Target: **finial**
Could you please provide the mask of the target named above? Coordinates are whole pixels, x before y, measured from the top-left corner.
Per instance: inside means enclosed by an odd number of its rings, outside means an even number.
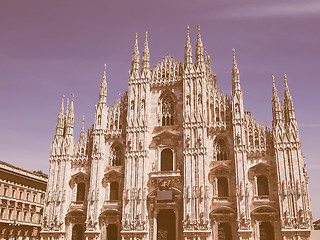
[[[64,96],[63,94],[62,98],[61,107],[61,111],[63,111],[64,105],[65,94]]]
[[[72,98],[72,103],[74,100],[74,94],[73,93],[71,94]]]
[[[284,80],[286,84],[287,82],[287,77],[285,73],[284,75]]]
[[[198,33],[200,33],[200,24],[197,25]]]
[[[187,37],[187,43],[190,43],[190,39],[189,30],[189,26],[187,26],[187,34],[186,39]]]
[[[138,37],[138,33],[136,32],[135,37],[137,42]]]
[[[67,117],[69,110],[69,100],[67,97],[66,106],[65,114]]]
[[[234,67],[238,68],[237,67],[237,63],[235,53],[236,55],[235,51],[234,47],[232,51],[233,51],[233,63]]]
[[[146,37],[146,41],[148,37],[148,31],[147,30],[145,35]]]
[[[106,64],[104,64],[104,70],[103,77],[106,77]]]

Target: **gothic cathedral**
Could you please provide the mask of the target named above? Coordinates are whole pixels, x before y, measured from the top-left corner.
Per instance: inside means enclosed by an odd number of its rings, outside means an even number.
[[[95,123],[85,134],[83,121],[79,140],[75,143],[73,134],[74,128],[74,98],[64,106],[63,98],[57,121],[55,136],[51,148],[49,176],[41,235],[42,240],[99,240],[229,240],[233,239],[250,240],[298,240],[309,239],[312,222],[307,172],[300,146],[299,133],[292,98],[284,75],[284,101],[280,102],[273,77],[272,113],[273,117],[272,130],[256,121],[244,108],[239,71],[233,50],[232,85],[231,97],[217,89],[217,78],[210,66],[210,56],[204,50],[199,26],[195,51],[193,56],[188,27],[184,54],[184,63],[179,62],[168,54],[151,70],[147,34],[140,64],[137,35],[132,56],[132,67],[129,73],[128,92],[120,96],[113,107],[107,106],[107,86],[105,65],[99,95],[99,101],[95,107]]]

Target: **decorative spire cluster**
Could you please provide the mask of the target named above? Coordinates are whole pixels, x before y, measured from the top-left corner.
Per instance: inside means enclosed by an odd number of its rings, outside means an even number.
[[[287,81],[287,77],[285,73],[284,75],[284,109],[285,121],[288,123],[295,119],[294,107],[293,104],[292,97],[290,93]]]
[[[295,116],[293,103],[291,94],[290,93],[288,85],[287,80],[286,74],[284,74],[284,97],[283,106],[281,106],[279,96],[278,98],[277,90],[275,84],[274,76],[272,74],[273,88],[272,106],[273,116],[273,124],[275,125],[280,122],[282,122],[282,113],[283,111],[284,118],[284,122],[288,124],[292,121],[295,121]]]

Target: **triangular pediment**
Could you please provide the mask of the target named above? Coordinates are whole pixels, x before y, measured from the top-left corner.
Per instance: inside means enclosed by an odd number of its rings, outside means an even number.
[[[152,137],[155,139],[164,139],[168,138],[170,139],[179,137],[179,134],[173,131],[172,131],[167,130],[163,131]]]

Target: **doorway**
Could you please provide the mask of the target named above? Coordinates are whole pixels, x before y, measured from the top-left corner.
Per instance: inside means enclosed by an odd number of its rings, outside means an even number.
[[[116,225],[117,224],[109,224],[107,227],[107,240],[117,240],[118,238],[118,229]]]
[[[73,226],[72,231],[72,240],[83,240],[84,230],[82,225],[78,224],[77,224]]]
[[[174,210],[160,210],[157,217],[157,240],[175,240],[176,238],[176,222],[175,215],[173,211]]]
[[[260,240],[274,240],[274,230],[272,224],[269,222],[261,222],[260,225]]]

